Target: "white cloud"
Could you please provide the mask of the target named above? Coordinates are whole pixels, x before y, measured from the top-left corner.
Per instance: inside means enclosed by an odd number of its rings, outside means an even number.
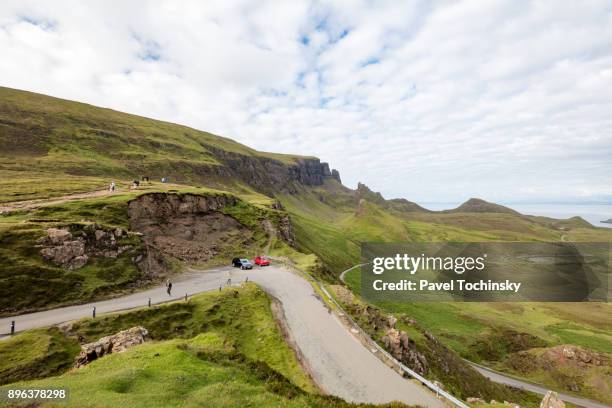
[[[258,149],[319,156],[338,169],[349,187],[361,181],[388,196],[424,201],[458,201],[474,195],[493,200],[542,199],[612,196],[612,6],[608,1],[562,2],[470,1],[448,2],[291,1],[287,2],[169,1],[116,1],[81,2],[5,1],[0,6],[1,85],[82,101],[184,124],[230,137]]]

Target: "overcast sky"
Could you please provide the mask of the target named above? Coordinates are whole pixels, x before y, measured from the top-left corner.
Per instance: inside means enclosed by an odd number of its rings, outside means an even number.
[[[13,1],[0,2],[0,84],[108,107],[123,111],[184,124],[232,138],[260,150],[318,156],[340,171],[344,183],[353,189],[359,180],[390,198],[401,197],[420,202],[459,202],[473,196],[501,202],[612,199],[612,1],[406,1],[251,1]]]

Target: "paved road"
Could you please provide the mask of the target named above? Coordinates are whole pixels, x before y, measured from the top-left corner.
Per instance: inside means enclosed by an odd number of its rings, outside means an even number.
[[[486,377],[495,382],[504,384],[543,395],[547,393],[549,389],[538,385],[533,384],[505,375],[501,373],[482,366],[468,361],[476,370]],[[568,394],[558,393],[558,397],[564,401],[580,406],[588,408],[609,408],[611,407],[603,403],[569,395]]]
[[[335,314],[329,312],[315,295],[313,288],[304,278],[279,266],[271,266],[247,271],[231,268],[221,268],[203,271],[191,271],[173,283],[173,296],[169,297],[162,286],[127,296],[85,305],[74,306],[8,318],[0,319],[0,328],[4,331],[8,329],[11,320],[16,320],[17,329],[22,330],[46,326],[80,318],[90,316],[94,305],[98,314],[126,309],[145,306],[150,296],[153,304],[183,297],[186,292],[191,294],[216,289],[230,278],[233,283],[242,282],[248,277],[281,302],[288,327],[316,382],[327,392],[350,401],[380,403],[398,400],[410,404],[431,407],[444,407],[443,403],[421,385],[405,379],[383,363],[356,339],[337,318]]]

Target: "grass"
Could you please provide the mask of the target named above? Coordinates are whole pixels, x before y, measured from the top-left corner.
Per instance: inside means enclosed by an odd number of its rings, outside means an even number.
[[[56,387],[69,389],[70,399],[57,406],[78,407],[113,407],[118,406],[151,407],[193,406],[222,407],[246,406],[257,407],[279,406],[296,407],[342,407],[371,405],[352,405],[334,397],[320,396],[310,379],[303,371],[294,353],[285,342],[272,313],[268,296],[254,284],[248,284],[240,288],[227,288],[220,292],[210,292],[195,296],[187,302],[177,302],[161,306],[84,320],[73,325],[71,335],[84,337],[88,341],[137,325],[142,325],[149,330],[152,341],[118,354],[111,354],[95,361],[83,368],[40,380],[12,383],[10,387]],[[0,361],[9,366],[45,359],[45,341],[38,330],[20,335],[10,340],[11,344],[0,350]],[[14,352],[18,343],[28,348],[28,354]],[[72,363],[75,351],[63,361]],[[388,407],[403,405],[389,403]],[[51,403],[42,406],[55,406]]]
[[[181,302],[159,307],[82,321],[73,326],[74,331],[89,341],[141,324],[149,330],[151,338],[155,340],[165,340],[175,338],[191,338],[203,332],[213,331],[232,339],[238,349],[249,358],[264,360],[273,368],[295,381],[296,385],[311,390],[312,385],[300,368],[290,349],[285,345],[273,319],[271,319],[270,302],[266,294],[252,283],[241,290],[227,289],[220,292],[209,292],[194,297],[187,303]]]
[[[83,407],[114,407],[119,406],[142,407],[234,407],[238,406],[259,407],[364,407],[373,405],[352,405],[333,397],[328,397],[307,393],[296,387],[284,377],[261,361],[255,361],[239,353],[224,337],[214,333],[208,333],[189,340],[172,340],[139,346],[120,354],[111,355],[94,362],[88,367],[55,378],[14,385],[32,387],[64,387],[70,390],[68,402],[43,404],[42,406]]]
[[[35,243],[45,235],[42,225],[23,223],[8,226],[0,224],[0,263],[3,267],[0,271],[0,314],[14,313],[20,311],[41,309],[54,305],[68,304],[98,297],[116,291],[124,289],[143,276],[130,259],[139,249],[139,240],[135,237],[123,237],[120,243],[133,245],[133,249],[127,251],[115,259],[93,257],[83,268],[73,271],[64,269],[43,259]]]
[[[612,322],[609,317],[612,310],[610,305],[605,303],[543,303],[539,302],[501,303],[472,302],[452,303],[379,302],[378,306],[391,313],[401,313],[413,317],[435,334],[444,339],[445,343],[451,346],[464,357],[476,361],[483,361],[482,357],[477,354],[474,348],[478,341],[494,336],[497,332],[506,330],[522,333],[528,333],[541,339],[548,345],[573,344],[606,353],[612,353],[612,338],[609,334],[612,329]],[[353,292],[360,293],[360,269],[355,269],[345,274],[345,280]],[[498,356],[503,358],[507,353]]]
[[[129,229],[128,202],[143,194],[153,192],[172,192],[176,194],[193,194],[214,195],[227,193],[212,189],[156,183],[134,191],[120,191],[111,195],[61,202],[29,210],[16,211],[0,216],[0,304],[0,314],[29,311],[91,300],[132,288],[136,283],[150,278],[137,269],[131,259],[143,250],[140,238],[133,235],[123,237],[119,244],[129,244],[133,248],[117,258],[92,257],[84,267],[76,270],[66,270],[42,258],[37,241],[45,236],[45,228],[68,226],[79,229],[94,224],[106,229],[122,228]],[[234,218],[241,224],[253,232],[248,250],[244,248],[226,248],[220,244],[218,259],[209,261],[209,266],[227,262],[228,253],[238,253],[251,256],[259,255],[260,249],[268,240],[268,235],[262,226],[262,220],[269,219],[272,223],[279,222],[280,212],[261,205],[262,200],[256,195],[250,195],[258,204],[238,200],[236,205],[223,208],[222,212]]]
[[[63,372],[72,365],[73,359],[80,349],[76,341],[66,337],[56,328],[30,330],[0,342],[0,385],[21,380],[46,377]]]
[[[219,175],[219,152],[240,157],[247,157],[256,161],[260,159],[287,165],[293,165],[309,157],[260,152],[229,139],[183,126],[29,92],[0,87],[0,154],[2,164],[0,170],[14,172],[33,172],[48,174],[48,178],[55,178],[54,187],[44,188],[29,188],[27,183],[0,197],[0,202],[12,197],[35,198],[66,192],[73,176],[84,176],[92,186],[104,179],[131,180],[146,175],[155,180],[170,176],[171,181],[186,184],[228,186],[227,177]],[[73,191],[84,187],[85,180],[79,180]]]

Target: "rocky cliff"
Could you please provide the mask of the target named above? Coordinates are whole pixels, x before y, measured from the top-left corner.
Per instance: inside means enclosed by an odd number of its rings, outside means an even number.
[[[330,170],[328,163],[322,162],[317,158],[302,158],[297,160],[295,164],[290,164],[267,157],[259,156],[249,156],[238,153],[206,146],[214,155],[220,166],[210,166],[207,171],[219,176],[239,179],[260,191],[269,193],[278,192],[286,192],[293,193],[297,192],[297,185],[315,186],[322,185],[326,179],[334,179],[340,182],[340,176],[337,170]]]

